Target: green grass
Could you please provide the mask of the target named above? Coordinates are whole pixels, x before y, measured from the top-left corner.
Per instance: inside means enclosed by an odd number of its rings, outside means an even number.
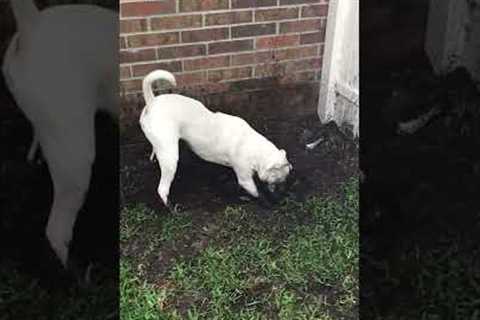
[[[116,296],[112,293],[116,292],[118,283],[110,279],[102,278],[102,274],[105,270],[97,270],[99,276],[98,283],[93,283],[89,288],[84,288],[77,286],[73,286],[69,289],[59,290],[48,290],[32,277],[18,271],[16,266],[10,263],[3,262],[0,267],[0,320],[11,319],[66,320],[72,319],[87,320],[100,320],[115,319],[118,315],[118,305]]]
[[[177,235],[187,231],[191,225],[191,222],[188,216],[181,216],[183,215],[174,216],[167,220],[163,217],[154,213],[142,204],[124,209],[125,213],[121,215],[120,232],[120,238],[121,242],[127,241],[136,235],[142,234],[143,236],[150,237],[155,237],[162,241],[166,241],[174,239]],[[157,226],[161,226],[160,230]]]
[[[424,319],[446,316],[444,317],[452,319],[475,319],[480,318],[480,272],[478,269],[478,262],[475,261],[479,255],[478,243],[467,249],[455,244],[459,244],[462,242],[453,240],[450,246],[438,250],[427,252],[421,252],[421,250],[415,250],[416,252],[414,259],[422,266],[414,283],[419,297],[424,303],[420,311]]]
[[[343,185],[343,196],[338,199],[313,197],[304,203],[287,201],[282,206],[270,213],[259,213],[250,205],[226,208],[223,212],[213,213],[206,221],[194,220],[195,213],[186,213],[179,216],[157,217],[145,206],[139,205],[127,208],[122,213],[121,311],[121,319],[129,320],[138,319],[326,319],[357,318],[356,313],[358,306],[358,258],[359,254],[358,231],[358,184],[355,179]]]
[[[405,306],[399,305],[391,311],[395,316],[387,319],[410,319],[414,318],[427,319],[480,319],[480,272],[478,266],[478,257],[480,253],[477,242],[474,237],[468,239],[460,239],[466,235],[454,235],[440,234],[437,240],[426,248],[417,244],[401,256],[399,263],[405,269],[395,270],[393,275],[386,276],[385,287],[390,286],[395,289],[406,283],[410,285],[416,306]]]

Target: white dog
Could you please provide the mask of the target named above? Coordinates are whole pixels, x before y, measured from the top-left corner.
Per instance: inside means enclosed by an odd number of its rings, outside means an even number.
[[[38,145],[42,148],[43,155],[48,165],[54,188],[54,198],[46,230],[47,237],[52,247],[64,266],[66,266],[75,221],[89,187],[91,176],[91,169],[95,156],[95,113],[101,109],[107,111],[116,118],[118,113],[118,65],[112,58],[118,55],[117,34],[118,14],[96,6],[82,5],[69,5],[52,7],[39,11],[32,0],[10,0],[17,25],[17,30],[6,52],[2,70],[8,87],[20,108],[33,125],[34,137],[27,159],[32,159]]]
[[[272,143],[256,131],[244,120],[238,117],[219,112],[211,112],[199,101],[177,94],[165,94],[155,97],[152,88],[153,81],[162,80],[169,82],[172,86],[176,86],[176,80],[172,74],[163,70],[156,70],[147,75],[143,81],[143,92],[146,104],[140,116],[140,125],[146,137],[151,144],[161,169],[161,177],[158,189],[158,193],[165,205],[169,206],[168,198],[170,187],[176,172],[179,155],[179,139],[184,140],[197,155],[207,161],[226,166],[232,167],[237,177],[239,185],[247,191],[253,197],[259,197],[259,193],[253,177],[257,173],[260,180],[267,183],[270,191],[274,192],[277,185],[285,182],[292,168],[284,150],[280,150]]]

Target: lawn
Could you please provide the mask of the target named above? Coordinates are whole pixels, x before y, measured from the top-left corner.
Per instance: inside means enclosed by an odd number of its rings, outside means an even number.
[[[190,210],[174,215],[158,214],[143,203],[130,204],[121,212],[120,315],[123,320],[144,319],[239,319],[358,319],[358,273],[359,243],[358,220],[359,204],[358,181],[353,178],[339,186],[338,196],[331,197],[316,195],[311,196],[304,202],[286,200],[274,210],[261,209],[254,203],[230,206],[216,212],[205,212]]]
[[[117,289],[118,282],[111,278],[111,271],[100,266],[95,269],[95,281],[87,287],[75,285],[59,288],[48,287],[32,276],[20,270],[16,264],[4,261],[0,266],[0,320],[14,319],[59,320],[106,320],[118,318],[118,304],[117,297],[113,294]]]

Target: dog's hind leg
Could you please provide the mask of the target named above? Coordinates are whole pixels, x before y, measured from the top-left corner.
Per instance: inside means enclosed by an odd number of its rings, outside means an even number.
[[[72,238],[74,225],[79,211],[83,203],[89,185],[91,173],[91,165],[86,164],[81,168],[77,168],[77,172],[76,177],[65,178],[63,173],[52,170],[52,179],[54,182],[54,199],[46,230],[47,237],[52,247],[62,263],[66,268],[69,250],[69,245]]]
[[[169,141],[162,141],[161,145],[155,146],[155,154],[157,158],[161,171],[161,177],[159,185],[157,191],[163,202],[166,206],[170,208],[170,204],[168,198],[170,192],[170,188],[176,173],[178,163],[179,155],[179,150],[178,139],[169,139]]]
[[[66,268],[69,254],[69,245],[72,239],[74,226],[76,220],[79,212],[84,202],[90,183],[93,160],[95,155],[93,119],[92,124],[83,130],[83,129],[64,132],[62,137],[57,133],[54,138],[50,137],[44,144],[44,155],[49,167],[50,174],[53,182],[54,192],[53,204],[50,213],[46,229],[46,234],[51,246],[62,263]]]

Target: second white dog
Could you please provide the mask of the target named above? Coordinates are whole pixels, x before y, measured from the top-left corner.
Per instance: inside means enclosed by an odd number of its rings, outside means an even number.
[[[53,202],[46,228],[46,235],[51,246],[64,266],[67,266],[69,247],[73,234],[75,222],[90,185],[92,166],[95,159],[95,116],[98,111],[106,111],[116,119],[118,115],[118,65],[113,58],[118,54],[118,13],[97,6],[85,5],[65,5],[49,7],[43,10],[38,9],[34,0],[10,0],[17,27],[17,31],[10,42],[3,61],[2,70],[6,83],[18,106],[33,126],[34,138],[27,157],[29,161],[33,161],[36,150],[40,146],[51,176],[54,190]]]
[[[168,199],[171,184],[176,173],[179,156],[179,139],[184,140],[199,157],[207,161],[226,166],[232,167],[237,177],[239,185],[255,198],[259,197],[259,193],[252,176],[256,173],[261,181],[267,183],[270,191],[274,192],[277,185],[285,182],[292,168],[287,158],[285,150],[280,150],[271,142],[252,128],[246,121],[238,117],[219,112],[213,112],[209,110],[200,102],[188,97],[176,94],[165,94],[155,97],[152,88],[153,82],[160,80],[169,82],[172,86],[176,86],[175,77],[169,72],[162,70],[156,70],[147,75],[143,81],[143,92],[146,104],[140,116],[140,125],[146,137],[153,147],[153,151],[159,163],[161,170],[161,177],[158,189],[158,193],[165,205],[170,206]]]

